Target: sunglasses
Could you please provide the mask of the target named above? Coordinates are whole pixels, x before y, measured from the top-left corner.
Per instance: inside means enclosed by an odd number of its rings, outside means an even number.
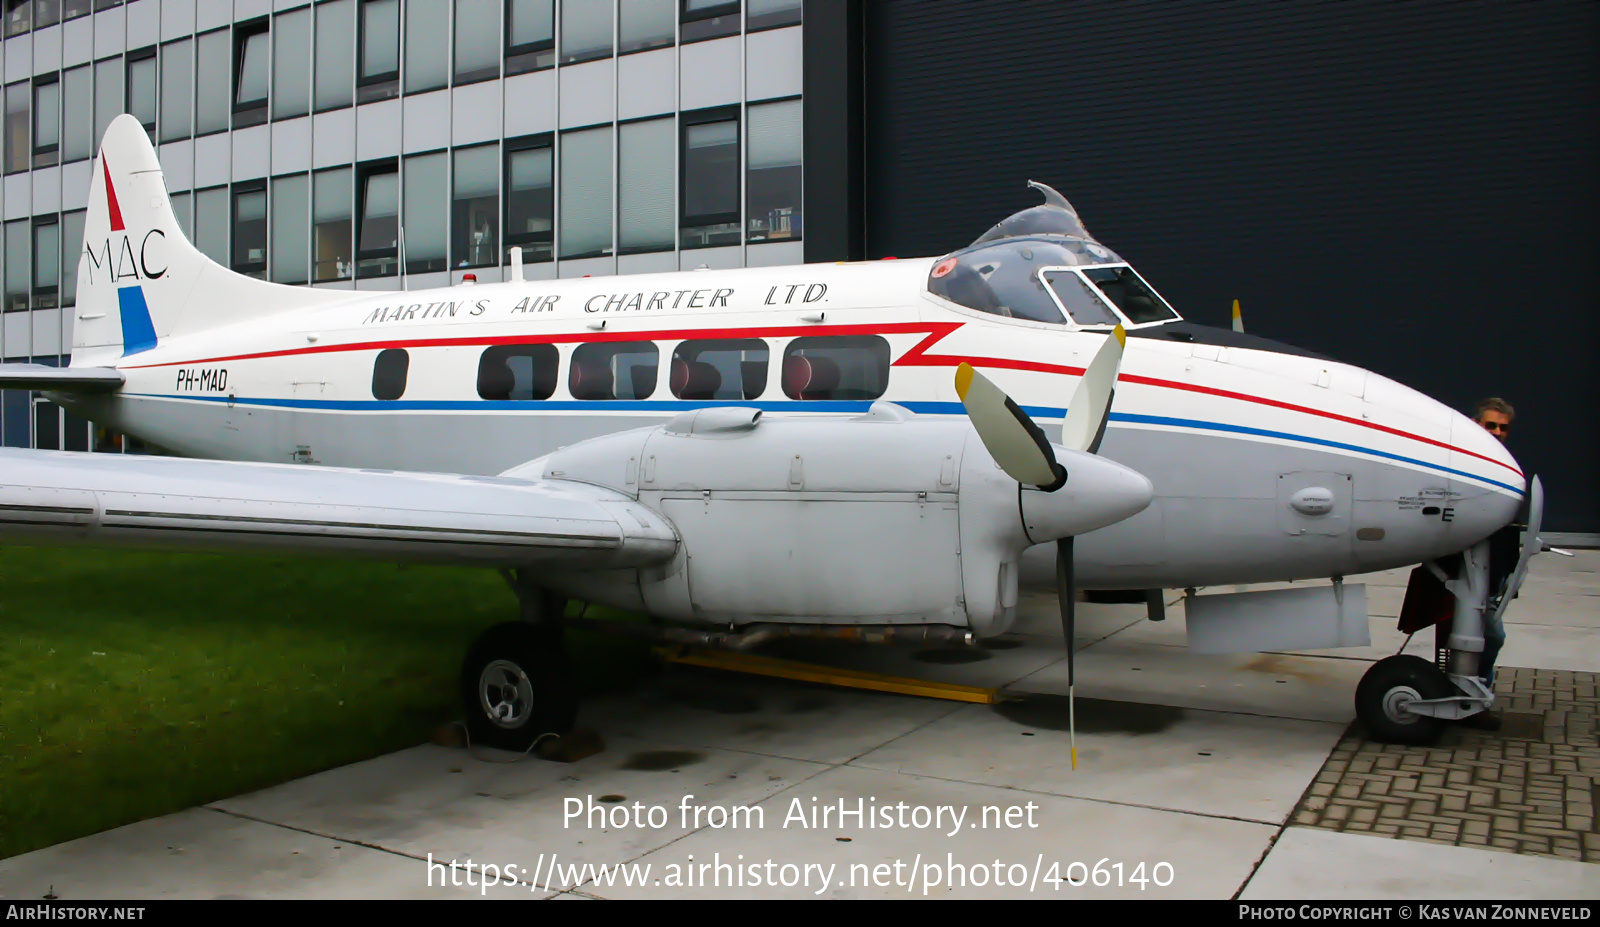
[[[1509,433],[1511,425],[1494,422],[1486,422],[1482,424],[1485,429],[1494,432],[1500,432]]]

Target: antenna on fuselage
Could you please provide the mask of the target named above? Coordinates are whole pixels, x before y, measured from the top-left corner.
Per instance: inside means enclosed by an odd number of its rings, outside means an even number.
[[[403,225],[398,226],[398,243],[399,273],[403,291],[408,291],[408,284],[405,251],[405,242]]]

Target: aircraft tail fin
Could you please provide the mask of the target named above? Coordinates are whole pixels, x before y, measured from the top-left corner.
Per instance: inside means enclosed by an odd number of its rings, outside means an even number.
[[[164,339],[271,314],[350,298],[348,293],[274,284],[238,274],[213,262],[185,237],[172,210],[156,153],[144,129],[135,117],[124,114],[111,121],[94,164],[82,252],[79,261],[73,345],[73,366],[114,364],[117,358],[148,350]]]

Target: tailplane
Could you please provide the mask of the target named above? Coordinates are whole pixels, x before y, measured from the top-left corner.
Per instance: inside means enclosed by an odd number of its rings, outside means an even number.
[[[78,289],[73,345],[73,366],[114,365],[117,358],[149,350],[165,339],[281,312],[348,299],[349,293],[274,284],[237,274],[213,262],[189,241],[175,220],[155,150],[140,122],[126,113],[113,120],[105,133],[93,171],[83,248],[78,265]]]

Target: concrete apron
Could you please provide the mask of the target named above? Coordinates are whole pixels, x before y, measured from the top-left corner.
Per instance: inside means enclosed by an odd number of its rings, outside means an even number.
[[[1165,626],[1143,623],[1142,607],[1081,605],[1077,771],[1069,767],[1065,719],[1066,672],[1052,597],[1025,594],[1022,626],[990,649],[974,652],[855,648],[795,653],[857,667],[1011,690],[1034,697],[1000,706],[963,705],[677,668],[649,688],[586,705],[583,722],[603,731],[608,751],[569,765],[423,746],[0,862],[0,899],[33,901],[51,890],[62,899],[174,897],[908,897],[1359,897],[1440,897],[1447,877],[1506,898],[1594,895],[1596,870],[1586,864],[1284,826],[1353,714],[1350,695],[1367,662],[1389,652],[1400,589],[1387,590],[1374,601],[1374,647],[1337,655],[1188,656],[1181,645],[1181,608]],[[1595,589],[1595,555],[1567,567],[1542,563],[1515,609],[1505,658],[1594,663]],[[636,862],[631,886],[582,866]],[[1540,642],[1548,632],[1581,644],[1558,654]],[[1529,603],[1546,601],[1558,618],[1540,626]],[[485,864],[511,884],[480,888]],[[1372,576],[1375,586],[1404,586],[1402,573]],[[839,808],[868,810],[865,819],[837,814]],[[635,821],[635,806],[661,814]]]

